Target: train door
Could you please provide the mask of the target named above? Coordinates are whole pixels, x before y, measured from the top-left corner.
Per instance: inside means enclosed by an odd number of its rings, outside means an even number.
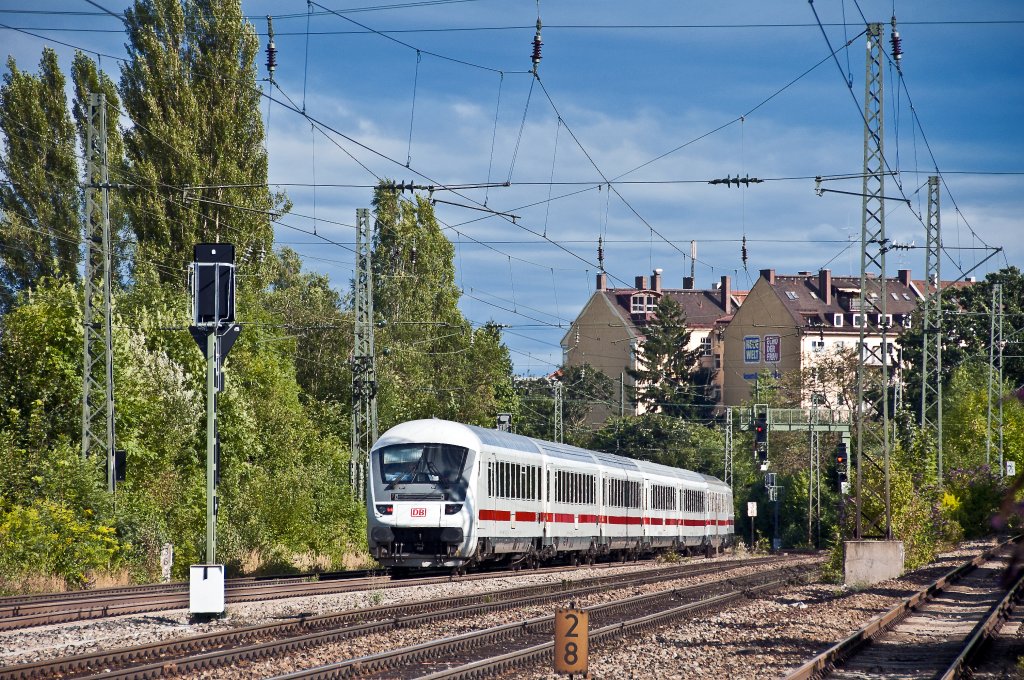
[[[553,509],[555,472],[553,464],[547,464],[545,467],[544,490],[544,501],[542,505],[542,534],[545,539],[550,539],[553,526]]]
[[[650,501],[650,497],[651,487],[649,479],[644,478],[642,482],[641,491],[641,534],[644,538],[643,542],[649,543],[653,542],[652,537],[654,533],[652,517],[653,514]]]

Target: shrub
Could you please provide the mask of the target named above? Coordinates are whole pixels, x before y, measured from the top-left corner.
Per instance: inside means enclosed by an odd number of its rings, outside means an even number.
[[[62,578],[68,587],[81,587],[87,583],[89,573],[98,570],[110,570],[117,566],[121,552],[114,528],[95,521],[91,511],[85,509],[81,521],[69,505],[45,499],[38,499],[29,506],[15,506],[0,516],[0,579],[7,585],[7,589],[16,589],[21,578],[28,573],[53,575]]]
[[[946,492],[950,497],[947,502],[952,515],[958,522],[967,538],[977,538],[991,533],[991,520],[998,510],[1001,503],[1008,492],[1008,484],[987,465],[980,465],[970,468],[957,468],[949,471],[946,477]]]

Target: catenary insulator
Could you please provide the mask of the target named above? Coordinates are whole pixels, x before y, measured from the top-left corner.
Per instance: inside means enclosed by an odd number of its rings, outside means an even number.
[[[899,64],[903,55],[901,38],[898,31],[893,31],[891,35],[892,57]]]
[[[268,44],[266,48],[267,59],[266,66],[270,80],[273,80],[274,74],[276,70],[276,47],[274,41],[274,34],[272,21],[272,17],[268,14],[267,18],[268,30]]]
[[[537,69],[541,60],[541,48],[543,44],[541,38],[542,21],[538,18],[536,25],[536,33],[533,42],[533,50],[532,54],[533,72],[535,74],[537,73]]]

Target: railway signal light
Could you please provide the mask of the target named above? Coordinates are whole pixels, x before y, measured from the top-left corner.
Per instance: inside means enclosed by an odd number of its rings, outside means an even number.
[[[847,446],[845,442],[840,442],[837,446],[835,451],[836,469],[836,480],[838,489],[841,493],[847,480],[847,471],[848,467],[847,450]]]
[[[768,430],[766,417],[762,416],[759,416],[755,419],[754,423],[755,443],[766,443]]]

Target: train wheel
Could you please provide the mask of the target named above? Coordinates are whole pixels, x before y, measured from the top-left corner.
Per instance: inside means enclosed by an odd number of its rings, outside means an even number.
[[[571,563],[573,567],[578,567],[580,564],[580,558],[578,554],[579,553],[574,553],[571,559]]]

